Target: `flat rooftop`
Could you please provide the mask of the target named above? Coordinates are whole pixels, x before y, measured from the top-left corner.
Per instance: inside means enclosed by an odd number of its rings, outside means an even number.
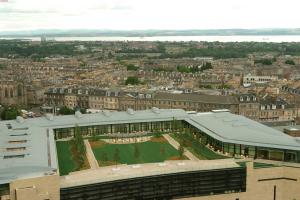
[[[9,121],[1,121],[0,126],[0,183],[7,183],[13,180],[22,178],[27,177],[37,177],[46,174],[51,174],[55,172],[57,168],[57,164],[55,143],[54,136],[51,130],[44,128],[24,125],[19,127],[18,129],[8,129],[4,123],[9,123]]]
[[[179,161],[168,161],[161,163],[153,163],[133,165],[120,165],[114,166],[102,167],[98,169],[88,170],[78,172],[74,172],[66,176],[61,177],[61,188],[73,187],[75,186],[92,184],[96,183],[112,181],[133,178],[166,174],[170,174],[175,173],[192,171],[209,170],[217,169],[234,168],[241,167],[232,159],[225,159],[221,160],[209,160],[193,161],[189,160]]]
[[[54,138],[53,129],[73,127],[77,125],[80,126],[87,126],[107,124],[129,123],[155,121],[168,121],[174,118],[181,120],[188,116],[185,111],[178,109],[158,109],[154,108],[149,110],[139,111],[128,110],[127,112],[114,112],[104,111],[100,113],[92,114],[85,114],[77,113],[73,115],[58,116],[48,115],[44,117],[25,119],[20,117],[16,120],[0,121],[0,184],[4,183],[8,183],[14,180],[26,177],[35,177],[55,172],[58,168],[57,159],[56,146]]]

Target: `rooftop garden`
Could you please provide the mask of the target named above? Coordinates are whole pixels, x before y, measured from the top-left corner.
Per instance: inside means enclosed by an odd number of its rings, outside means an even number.
[[[187,159],[180,151],[171,146],[165,138],[161,136],[155,136],[150,139],[146,141],[140,142],[135,142],[133,138],[131,143],[121,144],[117,144],[112,142],[108,142],[104,140],[98,140],[100,139],[90,141],[91,146],[96,159],[97,159],[99,166],[105,166],[117,164],[132,164],[145,163],[162,162],[166,160],[178,160]]]
[[[59,168],[60,174],[61,176],[69,174],[71,172],[78,171],[89,168],[89,164],[85,153],[85,147],[82,136],[81,135],[78,128],[76,128],[75,134],[75,138],[71,140],[67,141],[57,141],[56,144],[58,159]]]
[[[176,141],[187,149],[197,157],[200,159],[205,160],[224,159],[229,157],[227,157],[217,153],[210,149],[200,142],[199,138],[190,133],[174,133],[170,134]]]

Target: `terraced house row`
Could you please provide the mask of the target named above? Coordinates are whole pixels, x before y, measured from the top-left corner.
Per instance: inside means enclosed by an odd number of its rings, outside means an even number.
[[[294,105],[280,98],[266,97],[260,99],[254,94],[244,94],[233,96],[226,96],[208,95],[192,93],[183,93],[179,94],[163,92],[128,92],[120,90],[89,89],[67,88],[50,88],[46,93],[46,99],[47,105],[57,107],[62,106],[66,106],[70,108],[77,108],[75,107],[87,108],[99,110],[112,110],[123,111],[129,108],[136,110],[142,110],[154,107],[165,109],[171,109],[175,108],[179,109],[183,109],[187,111],[206,112],[216,109],[228,109],[232,113],[242,115],[254,120],[263,122],[286,121],[294,121],[298,116],[298,108]]]

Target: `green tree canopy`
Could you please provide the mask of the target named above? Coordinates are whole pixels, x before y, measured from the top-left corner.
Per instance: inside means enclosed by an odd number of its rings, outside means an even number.
[[[134,77],[136,76],[132,77],[128,77],[126,81],[125,80],[125,85],[130,85],[128,84],[133,85],[137,85],[141,83],[139,79],[137,78],[139,77]]]
[[[294,60],[288,59],[290,60],[286,60],[285,63],[285,64],[294,65],[295,65],[295,64]]]
[[[11,120],[16,119],[16,117],[20,115],[20,110],[18,108],[14,107],[4,107],[4,108],[1,112],[1,119],[4,120]]]

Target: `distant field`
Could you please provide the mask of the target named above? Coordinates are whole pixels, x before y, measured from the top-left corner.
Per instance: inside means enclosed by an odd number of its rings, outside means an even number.
[[[118,147],[119,151],[119,159],[120,157],[119,163],[126,164],[149,163],[158,162],[162,162],[166,160],[180,160],[179,152],[173,147],[162,137],[158,138],[153,138],[149,141],[140,143],[130,144],[110,144],[105,142],[101,140],[97,141],[90,141],[91,146],[95,156],[98,161],[99,166],[104,166],[111,165],[115,164],[114,157],[115,152]],[[136,156],[136,149],[138,149],[139,155],[140,156]]]

